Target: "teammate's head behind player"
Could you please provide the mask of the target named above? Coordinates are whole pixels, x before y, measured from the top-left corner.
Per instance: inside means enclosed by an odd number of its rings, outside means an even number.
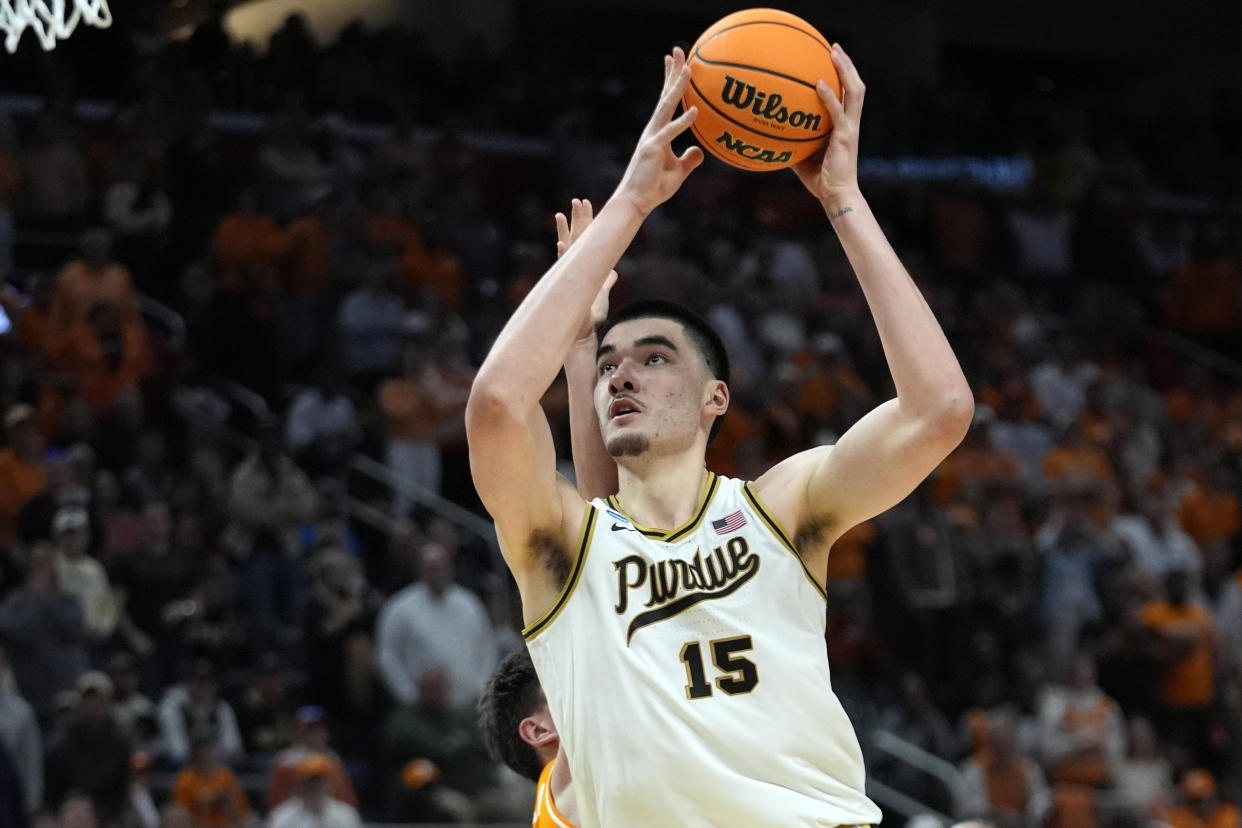
[[[702,317],[680,304],[661,300],[648,300],[631,303],[609,316],[597,328],[599,380],[596,387],[595,403],[606,448],[614,457],[640,456],[652,448],[670,452],[685,451],[697,438],[705,427],[709,442],[718,432],[729,403],[729,364],[727,352],[718,334]]]
[[[537,781],[545,765],[555,757],[559,746],[559,737],[549,711],[545,696],[528,652],[524,647],[508,656],[500,663],[485,687],[478,703],[479,722],[485,745],[492,758],[533,781]]]

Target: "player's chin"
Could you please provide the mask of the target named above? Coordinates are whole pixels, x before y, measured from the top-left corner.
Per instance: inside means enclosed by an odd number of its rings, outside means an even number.
[[[649,449],[649,441],[646,435],[630,431],[622,431],[608,436],[605,440],[605,447],[609,454],[614,458],[638,456],[643,454]]]

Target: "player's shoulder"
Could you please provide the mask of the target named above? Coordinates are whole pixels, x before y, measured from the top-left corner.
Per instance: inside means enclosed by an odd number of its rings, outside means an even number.
[[[832,446],[818,446],[797,453],[778,462],[750,483],[750,487],[757,495],[774,508],[785,506],[800,506],[806,495],[806,487],[814,473],[831,457]]]

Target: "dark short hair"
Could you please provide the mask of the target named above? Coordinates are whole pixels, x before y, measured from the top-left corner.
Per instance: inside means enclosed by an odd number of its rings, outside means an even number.
[[[664,300],[639,300],[623,306],[600,323],[596,329],[597,342],[602,342],[607,333],[618,324],[636,319],[653,318],[669,319],[681,324],[703,358],[711,375],[716,379],[729,384],[730,368],[727,351],[721,338],[708,322],[698,314],[681,304]],[[716,435],[722,426],[724,415],[718,415],[709,430],[709,443]]]
[[[529,654],[524,647],[504,658],[488,681],[478,702],[479,725],[489,756],[525,777],[537,782],[543,768],[543,764],[533,746],[524,741],[519,734],[519,724],[546,703],[540,682]]]

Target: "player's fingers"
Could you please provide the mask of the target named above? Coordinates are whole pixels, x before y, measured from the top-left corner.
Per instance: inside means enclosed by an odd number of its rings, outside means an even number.
[[[555,215],[555,221],[558,239],[558,247],[563,244],[567,245],[570,239],[570,231],[568,221],[564,213],[558,211]]]
[[[848,115],[856,118],[861,112],[864,100],[866,88],[856,67],[852,60],[839,44],[835,44],[832,51],[832,59],[841,79],[843,91],[844,105]]]
[[[846,112],[842,102],[828,83],[820,78],[816,86],[817,93],[828,112],[831,122],[834,126],[843,122]]]
[[[705,157],[701,148],[697,146],[691,146],[683,152],[678,161],[682,170],[683,176],[687,176],[702,163]]]
[[[615,270],[611,270],[606,278],[605,282],[601,290],[606,298],[611,289],[615,284],[618,278],[618,274]]]
[[[692,106],[676,118],[665,125],[657,135],[657,139],[662,142],[668,142],[688,128],[694,122],[698,115],[698,107]]]
[[[590,220],[590,214],[589,205],[584,200],[574,199],[572,203],[572,213],[570,226],[572,239],[576,240],[581,234]]]
[[[568,244],[562,241],[559,241],[556,243],[557,257],[561,257],[568,248]]]
[[[651,124],[666,124],[673,115],[680,100],[689,84],[690,78],[689,68],[683,63],[681,67],[668,81],[652,118]]]

